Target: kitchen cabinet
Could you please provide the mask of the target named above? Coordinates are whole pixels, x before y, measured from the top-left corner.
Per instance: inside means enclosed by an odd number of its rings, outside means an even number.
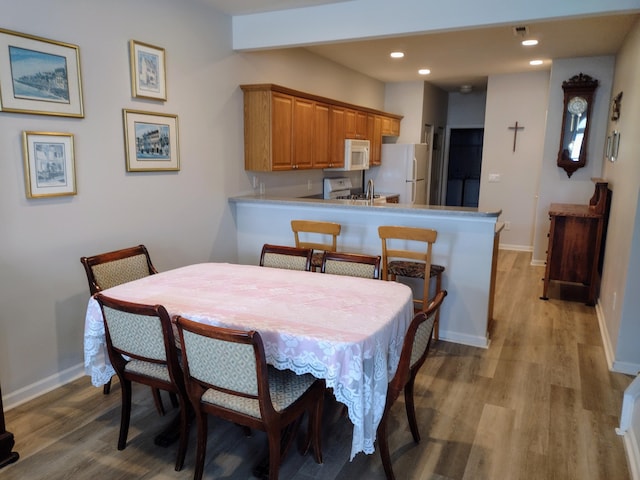
[[[353,105],[271,84],[241,85],[244,95],[244,135],[245,171],[280,171],[302,169],[318,169],[344,166],[344,140],[348,138],[369,139],[372,143],[372,165],[379,165],[382,139],[385,120],[387,125],[387,131],[399,131],[401,116]]]
[[[330,106],[324,103],[314,102],[314,122],[312,143],[313,147],[312,168],[327,168],[331,166],[331,139],[330,124],[331,126]]]
[[[382,118],[382,136],[399,136],[400,132],[400,119],[394,117],[384,116]]]
[[[551,204],[549,209],[550,225],[549,238],[542,299],[547,300],[548,287],[551,281],[557,281],[581,284],[587,288],[587,305],[595,305],[599,292],[611,194],[606,182],[597,180],[595,191],[588,205],[574,204]]]
[[[352,109],[345,109],[345,138],[352,139],[367,139],[367,114],[364,112]]]
[[[306,99],[294,97],[293,102],[294,107],[293,112],[292,152],[291,169],[309,169],[313,167],[313,159],[315,148],[315,102]]]
[[[381,165],[382,128],[382,116],[370,114],[367,117],[367,137],[370,141],[370,166],[377,166]]]
[[[329,167],[340,167],[344,166],[345,138],[346,124],[345,126],[346,116],[346,108],[332,105],[330,108],[330,142],[330,163]]]

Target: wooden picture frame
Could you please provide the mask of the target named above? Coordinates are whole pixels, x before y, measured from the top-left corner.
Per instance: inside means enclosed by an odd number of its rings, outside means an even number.
[[[179,152],[178,123],[177,115],[123,109],[126,163],[128,172],[151,171],[180,171]]]
[[[167,97],[166,84],[166,69],[165,50],[162,48],[133,40],[130,40],[129,44],[130,48],[130,66],[132,86],[132,97],[145,98],[166,101]]]
[[[74,137],[69,133],[23,131],[23,144],[26,198],[37,198],[77,195],[75,168]]]
[[[0,111],[8,112],[71,117],[84,117],[80,67],[79,48],[75,45],[55,41],[7,30],[0,29]]]

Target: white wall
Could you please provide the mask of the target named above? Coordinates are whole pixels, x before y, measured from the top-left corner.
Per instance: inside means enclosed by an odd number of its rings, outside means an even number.
[[[415,82],[401,82],[387,83],[385,87],[385,93],[384,110],[396,114],[403,115],[400,134],[392,143],[421,143],[422,127],[423,98],[424,90],[424,82],[417,81]]]
[[[202,261],[236,261],[236,230],[226,198],[251,191],[251,175],[243,169],[243,111],[240,84],[270,82],[376,108],[384,103],[384,85],[301,50],[237,54],[231,48],[231,19],[197,1],[153,0],[90,2],[79,0],[22,0],[2,9],[2,28],[79,45],[86,117],[79,119],[0,112],[0,217],[3,221],[0,254],[0,378],[6,407],[61,384],[83,373],[83,329],[88,287],[79,257],[141,243],[148,245],[154,263],[159,270]],[[23,130],[73,133],[75,139],[78,195],[71,197],[27,200],[25,196],[21,136]],[[122,108],[177,114],[179,121],[181,171],[159,173],[126,173],[125,168],[122,117]],[[130,38],[166,49],[168,100],[164,102],[131,98],[128,50]],[[289,188],[306,190],[306,176],[288,178]]]
[[[547,125],[544,140],[544,148],[535,221],[533,263],[545,264],[548,241],[547,235],[549,228],[548,210],[551,203],[565,203],[588,204],[596,186],[591,179],[602,175],[603,156],[606,128],[609,111],[615,58],[611,56],[601,56],[554,60],[549,85]],[[589,137],[586,165],[568,177],[565,171],[557,166],[556,161],[559,148],[564,101],[563,97],[562,82],[582,72],[598,80],[599,85],[595,93]]]
[[[610,358],[615,369],[635,374],[640,368],[640,243],[640,162],[638,156],[640,148],[640,90],[637,85],[640,74],[640,21],[630,33],[616,59],[615,76],[611,95],[623,92],[620,118],[617,122],[609,121],[606,128],[609,133],[615,129],[621,132],[618,160],[614,163],[604,161],[603,176],[611,183],[612,200],[599,305],[611,343]],[[636,438],[640,438],[639,430]]]
[[[532,250],[536,200],[540,168],[543,161],[543,145],[540,140],[545,135],[546,110],[549,80],[549,71],[490,76],[488,82],[479,208],[483,210],[492,210],[502,208],[501,221],[511,224],[503,230],[500,237],[500,247],[521,250]],[[517,132],[515,152],[513,151],[514,130],[508,129],[516,124],[525,128]],[[492,174],[501,176],[499,182],[489,182],[488,177]]]

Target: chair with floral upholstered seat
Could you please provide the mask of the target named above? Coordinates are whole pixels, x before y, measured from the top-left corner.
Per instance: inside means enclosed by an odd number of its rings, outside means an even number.
[[[147,305],[121,301],[98,293],[95,297],[100,306],[103,316],[108,355],[120,381],[122,394],[122,405],[120,429],[117,448],[122,451],[126,446],[131,414],[132,398],[132,382],[144,384],[155,390],[162,389],[175,394],[178,400],[180,413],[179,428],[179,442],[175,466],[175,470],[179,471],[183,465],[187,448],[190,403],[188,399],[171,320],[166,309],[160,305]]]
[[[148,250],[143,244],[135,246],[99,254],[88,257],[81,257],[80,261],[83,264],[88,281],[91,296],[112,287],[158,273],[156,269],[152,264]],[[165,413],[160,395],[157,390],[153,390],[154,401],[160,416]],[[110,392],[111,380],[104,385],[103,391],[106,395]],[[177,406],[177,400],[174,395],[170,397],[174,406]]]
[[[420,442],[420,436],[416,419],[414,399],[414,386],[417,373],[426,360],[435,323],[435,319],[442,303],[447,294],[447,290],[441,290],[436,295],[434,299],[426,308],[415,315],[405,335],[398,366],[395,374],[388,386],[384,413],[377,429],[377,440],[387,480],[395,480],[389,450],[387,431],[387,422],[392,406],[403,390],[407,417],[415,444]]]
[[[393,280],[399,277],[423,279],[423,291],[420,297],[414,297],[415,310],[424,310],[430,301],[430,278],[436,278],[435,294],[442,290],[442,275],[445,270],[444,266],[432,264],[432,249],[437,237],[437,231],[431,229],[400,226],[380,226],[378,230],[382,243],[382,280]],[[435,318],[434,339],[439,339],[439,309]]]
[[[277,479],[281,462],[293,440],[292,436],[283,439],[283,430],[296,432],[297,428],[287,429],[291,425],[297,426],[303,414],[307,413],[309,421],[305,451],[312,445],[316,461],[322,463],[320,432],[325,382],[314,377],[310,374],[298,375],[289,370],[279,370],[267,365],[264,346],[260,334],[254,331],[240,331],[199,323],[177,315],[174,320],[178,330],[182,347],[186,385],[190,401],[196,416],[197,430],[197,447],[194,479],[199,480],[203,477],[205,456],[207,448],[208,414],[213,415],[234,423],[267,432],[269,454],[269,480]]]
[[[315,251],[313,252],[311,270],[315,271],[321,268],[322,264],[322,256],[324,251],[335,252],[337,248],[337,238],[341,231],[341,224],[333,222],[323,221],[301,220],[291,220],[291,227],[294,233],[295,246],[299,248],[310,248]]]

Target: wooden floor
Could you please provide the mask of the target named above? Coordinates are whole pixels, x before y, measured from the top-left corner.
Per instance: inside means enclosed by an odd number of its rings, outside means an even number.
[[[530,266],[529,253],[501,251],[499,256],[496,299],[490,349],[467,347],[442,341],[435,343],[416,384],[416,408],[423,442],[415,446],[409,433],[402,399],[397,400],[390,423],[392,458],[397,479],[534,480],[606,479],[625,480],[630,479],[622,438],[616,435],[623,393],[633,377],[608,372],[594,308],[579,302],[558,300],[560,289],[550,291],[551,301],[541,301],[543,268]],[[127,448],[121,452],[116,449],[119,420],[120,390],[117,380],[107,397],[85,377],[6,413],[7,428],[14,434],[20,461],[0,471],[1,480],[31,480],[192,479],[195,450],[195,428],[192,432],[184,470],[174,472],[175,448],[155,447],[153,437],[172,418],[173,410],[164,417],[157,416],[148,388],[135,388],[133,412]],[[330,397],[325,407],[324,464],[316,465],[311,454],[302,457],[293,449],[283,463],[280,478],[300,480],[321,479],[384,479],[379,455],[359,455],[349,463],[351,428]],[[215,419],[211,421],[205,478],[249,479],[255,462],[266,452],[265,435],[259,432],[247,439],[240,428]]]

